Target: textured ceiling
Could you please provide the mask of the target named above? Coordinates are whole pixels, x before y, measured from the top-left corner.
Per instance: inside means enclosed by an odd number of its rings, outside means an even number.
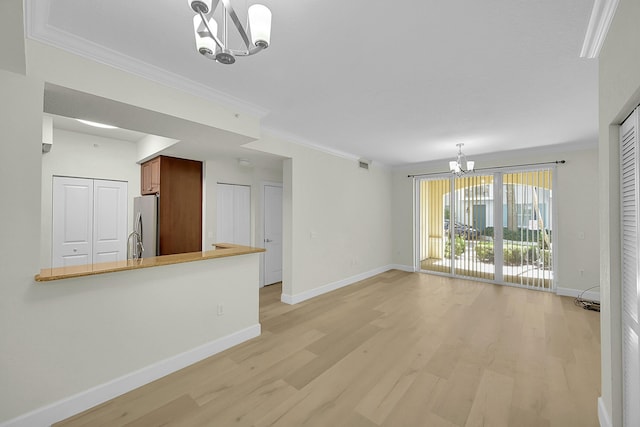
[[[457,143],[463,141],[465,154],[470,155],[562,144],[592,144],[597,138],[597,61],[578,58],[593,3],[585,0],[400,0],[393,2],[305,0],[301,1],[263,1],[273,12],[271,47],[258,55],[239,59],[234,66],[225,66],[205,59],[195,51],[192,33],[192,14],[186,1],[152,0],[59,0],[48,2],[28,1],[29,36],[126,69],[128,63],[163,83],[178,79],[201,86],[211,96],[252,111],[262,111],[262,128],[291,138],[392,165],[399,165],[454,157]],[[248,2],[234,1],[235,6],[241,13]]]

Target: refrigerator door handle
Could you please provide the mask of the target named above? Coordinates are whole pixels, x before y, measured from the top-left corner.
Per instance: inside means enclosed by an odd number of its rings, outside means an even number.
[[[141,212],[138,212],[137,215],[136,222],[134,227],[134,231],[135,231],[141,235],[142,235],[142,216]]]

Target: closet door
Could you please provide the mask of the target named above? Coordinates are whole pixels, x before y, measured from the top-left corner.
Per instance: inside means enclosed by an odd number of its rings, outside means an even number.
[[[217,210],[216,221],[217,225],[216,240],[217,243],[229,243],[249,246],[251,243],[251,198],[249,186],[225,184],[217,184]]]
[[[622,274],[622,325],[623,341],[622,345],[623,361],[623,426],[640,426],[640,407],[638,403],[640,399],[640,356],[639,343],[640,329],[638,320],[639,308],[639,283],[638,274],[640,270],[638,257],[640,244],[638,202],[639,198],[638,167],[638,131],[639,127],[638,116],[638,109],[622,124],[620,131],[621,178]]]
[[[93,221],[93,263],[110,262],[126,260],[127,252],[126,242],[127,238],[127,192],[128,186],[126,182],[116,181],[94,180]]]
[[[128,186],[126,182],[64,177],[53,177],[53,234],[52,267],[65,267],[126,260],[127,220],[127,190]]]
[[[53,177],[53,212],[52,267],[65,267],[77,265],[92,264],[93,220],[93,180],[76,178],[60,177]]]

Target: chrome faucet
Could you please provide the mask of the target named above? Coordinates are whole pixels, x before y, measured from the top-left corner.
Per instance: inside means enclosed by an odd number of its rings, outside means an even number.
[[[129,234],[127,242],[127,259],[138,259],[142,258],[142,255],[144,251],[144,247],[142,243],[142,237],[140,233],[136,231],[134,231]],[[133,245],[130,242],[133,237]],[[132,251],[132,245],[133,249]]]
[[[142,243],[142,216],[140,212],[138,212],[135,221],[134,226],[134,230],[129,235],[127,241],[127,259],[141,259],[144,251],[144,247]],[[133,245],[130,243],[133,237]]]

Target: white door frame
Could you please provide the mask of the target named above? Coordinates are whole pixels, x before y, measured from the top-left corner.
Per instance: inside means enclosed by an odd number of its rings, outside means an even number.
[[[265,192],[265,187],[270,186],[283,188],[283,182],[266,181],[262,181],[261,184],[260,201],[259,205],[260,207],[259,211],[260,219],[260,226],[258,230],[256,230],[256,247],[264,247],[265,219],[265,200],[264,196]],[[264,253],[260,253],[260,288],[265,287],[265,266]]]

